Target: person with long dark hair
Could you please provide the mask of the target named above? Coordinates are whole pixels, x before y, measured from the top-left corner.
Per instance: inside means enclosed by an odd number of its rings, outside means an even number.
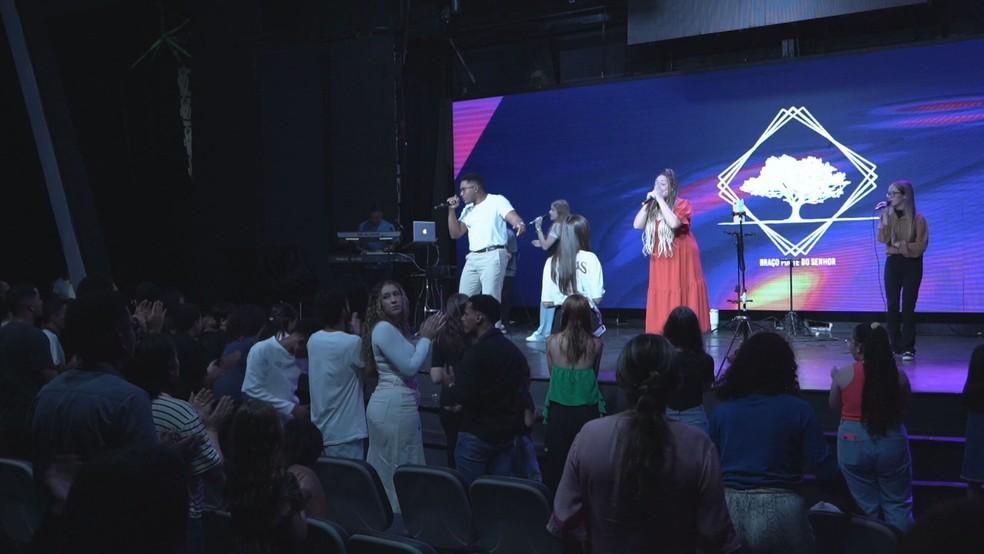
[[[570,215],[560,227],[559,240],[553,255],[545,262],[542,277],[541,301],[543,306],[549,308],[561,307],[567,297],[573,294],[579,294],[587,299],[592,310],[592,332],[603,332],[601,314],[597,307],[602,300],[605,292],[603,271],[600,261],[590,248],[590,226],[588,220],[579,214]],[[553,324],[554,332],[560,332],[559,322],[555,316]]]
[[[450,400],[449,385],[454,382],[454,368],[460,360],[465,349],[469,342],[461,320],[470,297],[456,292],[448,298],[445,304],[445,324],[438,335],[434,346],[430,374],[433,383],[441,385],[439,404],[441,409],[439,417],[445,436],[448,467],[455,468],[455,448],[462,417],[462,407]]]
[[[855,360],[851,366],[836,368],[831,372],[832,382],[829,399],[830,408],[842,414],[838,434],[838,463],[854,499],[867,516],[884,520],[901,531],[906,531],[912,524],[912,466],[906,430],[902,422],[902,411],[911,392],[909,382],[904,372],[898,370],[885,328],[877,324],[861,323],[854,327],[850,349]]]
[[[416,379],[418,373],[431,365],[432,342],[444,325],[445,317],[440,313],[431,316],[421,324],[418,340],[414,341],[410,329],[408,299],[401,285],[392,281],[382,281],[373,288],[367,305],[366,322],[363,329],[363,357],[368,375],[378,375],[378,383],[370,398],[366,411],[369,443],[367,459],[379,475],[394,511],[399,513],[399,505],[393,480],[394,471],[401,464],[425,464],[420,418],[418,410],[419,396]]]
[[[627,552],[734,552],[739,544],[725,504],[717,451],[707,435],[691,426],[664,420],[666,394],[676,386],[672,367],[673,347],[664,337],[653,335],[638,335],[625,346],[618,360],[617,380],[626,395],[628,409],[617,414],[590,421],[579,432],[571,448],[555,498],[548,529],[556,535],[587,543],[587,551],[594,553]]]
[[[731,518],[748,552],[813,552],[814,542],[805,500],[798,492],[805,471],[812,469],[823,479],[836,469],[813,409],[799,394],[796,358],[788,342],[780,335],[773,332],[760,332],[751,336],[742,343],[717,390],[721,402],[710,418],[710,436],[719,449],[726,498]]]
[[[233,531],[239,552],[243,554],[270,554],[291,552],[293,547],[306,537],[307,529],[304,499],[296,478],[288,471],[284,454],[284,433],[280,417],[274,407],[262,401],[249,399],[234,413],[231,428],[228,481],[224,493],[226,506],[231,514]]]
[[[703,406],[703,394],[712,387],[714,379],[714,359],[705,352],[698,317],[688,306],[679,306],[670,313],[664,326],[664,336],[675,346],[674,366],[679,382],[678,386],[668,394],[666,415],[668,419],[690,424],[708,432],[708,421]]]
[[[878,204],[882,210],[878,231],[878,240],[886,245],[886,263],[884,273],[888,330],[893,350],[902,356],[903,361],[909,361],[915,358],[915,309],[923,273],[923,256],[928,246],[928,225],[921,212],[917,212],[913,185],[909,180],[894,181],[889,187],[887,194],[888,201]],[[900,294],[901,298],[901,327],[900,322]]]
[[[961,476],[968,484],[968,496],[984,501],[984,345],[978,345],[973,352],[969,364],[967,377],[962,395],[963,405],[967,412],[967,417],[964,452],[964,457]]]
[[[647,333],[660,333],[668,315],[676,306],[687,305],[698,315],[701,330],[705,332],[711,329],[707,288],[701,265],[699,248],[692,231],[693,208],[688,200],[678,197],[679,187],[675,173],[672,169],[665,169],[656,179],[653,188],[648,194],[634,218],[633,227],[642,231],[643,253],[649,260],[649,282],[647,296],[645,329]]]
[[[579,293],[567,297],[563,304],[562,313],[561,331],[547,340],[547,359],[550,378],[543,413],[544,421],[547,425],[545,441],[547,452],[547,463],[545,469],[546,483],[551,490],[555,489],[563,469],[571,444],[584,423],[605,415],[607,409],[605,400],[600,391],[597,380],[603,348],[601,339],[593,335],[593,314],[590,302]]]
[[[551,224],[548,234],[544,235],[542,227],[543,217],[539,216],[533,222],[538,238],[532,241],[532,245],[545,251],[551,252],[559,239],[559,227],[571,214],[570,204],[562,198],[552,201],[548,214]],[[529,342],[537,342],[545,340],[551,334],[555,312],[555,308],[545,308],[541,302],[539,313],[539,327],[525,339]]]

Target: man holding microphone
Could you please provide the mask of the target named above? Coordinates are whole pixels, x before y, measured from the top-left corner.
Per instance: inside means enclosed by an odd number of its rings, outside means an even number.
[[[451,238],[455,240],[468,234],[469,250],[460,278],[459,292],[466,295],[488,294],[500,301],[504,278],[510,255],[506,248],[508,238],[506,224],[511,225],[517,236],[525,232],[525,224],[508,199],[501,195],[490,194],[486,191],[483,179],[478,174],[467,174],[460,179],[460,194],[449,197],[446,202],[448,207],[448,225]],[[462,201],[465,205],[459,217],[455,211]]]

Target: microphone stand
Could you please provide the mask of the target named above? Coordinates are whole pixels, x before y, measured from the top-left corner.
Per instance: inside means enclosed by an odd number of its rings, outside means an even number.
[[[727,232],[736,238],[737,280],[736,288],[737,298],[728,300],[728,302],[737,306],[739,314],[726,325],[729,326],[734,325],[734,333],[716,374],[715,381],[719,379],[725,365],[740,335],[743,342],[753,332],[752,323],[748,315],[747,305],[754,301],[747,297],[745,251],[745,235],[743,225],[746,213],[742,212],[733,212],[733,216],[738,218],[738,232]],[[754,324],[757,328],[762,329],[758,324]]]

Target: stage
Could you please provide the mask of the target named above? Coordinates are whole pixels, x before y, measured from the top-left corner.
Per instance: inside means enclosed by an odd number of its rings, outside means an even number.
[[[976,345],[982,343],[980,338],[952,336],[925,336],[919,335],[916,361],[904,362],[897,358],[899,369],[905,371],[911,382],[914,393],[961,393],[964,384],[971,352]],[[796,337],[791,340],[799,366],[798,374],[801,388],[806,391],[827,391],[830,386],[830,372],[833,367],[846,365],[852,362],[847,342],[854,323],[836,323],[831,338]],[[620,326],[610,325],[603,337],[604,349],[599,380],[604,383],[614,383],[617,360],[624,345],[633,337],[642,332],[641,322]],[[516,328],[509,333],[510,338],[528,358],[533,380],[548,380],[545,342],[526,342],[524,338],[532,332],[524,328]],[[733,337],[731,330],[705,334],[706,351],[715,359],[715,370],[719,369]]]

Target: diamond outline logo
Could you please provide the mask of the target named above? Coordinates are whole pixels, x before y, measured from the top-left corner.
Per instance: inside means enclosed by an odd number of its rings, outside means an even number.
[[[730,185],[737,174],[754,152],[767,140],[790,121],[797,121],[826,139],[837,148],[854,167],[860,172],[863,178],[832,217],[824,218],[820,226],[797,243],[792,242],[770,227],[769,223],[760,219],[746,206],[745,211],[746,217],[759,227],[773,243],[783,256],[806,256],[835,222],[845,221],[871,220],[875,217],[842,218],[841,215],[877,188],[877,166],[834,138],[805,107],[791,106],[780,110],[753,146],[733,163],[718,175],[718,196],[734,208],[740,199]],[[732,225],[731,221],[719,225]]]

